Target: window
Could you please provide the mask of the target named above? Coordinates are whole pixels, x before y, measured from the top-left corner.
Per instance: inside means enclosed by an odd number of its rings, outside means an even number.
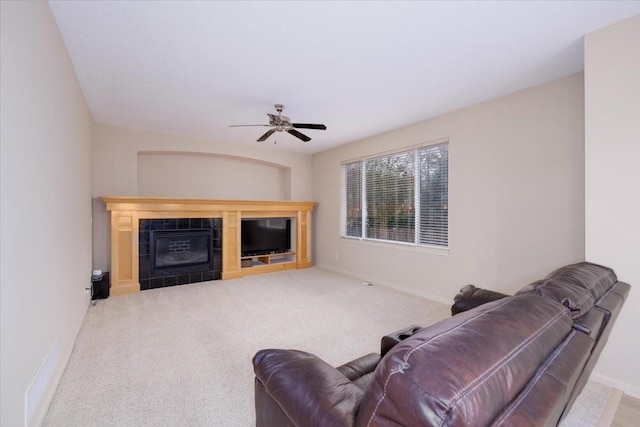
[[[343,164],[344,181],[342,206],[343,210],[343,236],[444,247],[448,247],[448,143],[444,142],[434,145],[424,146],[414,149]]]

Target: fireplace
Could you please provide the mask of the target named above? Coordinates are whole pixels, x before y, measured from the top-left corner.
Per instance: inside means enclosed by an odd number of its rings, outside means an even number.
[[[168,219],[141,219],[139,226],[139,281],[141,290],[220,279],[222,267],[222,218],[170,218]]]
[[[153,230],[150,234],[150,273],[152,277],[175,275],[182,273],[202,272],[213,269],[212,244],[212,229],[191,229],[189,230]]]

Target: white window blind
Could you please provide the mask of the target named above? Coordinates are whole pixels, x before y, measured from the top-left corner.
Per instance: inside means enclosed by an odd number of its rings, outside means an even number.
[[[426,146],[414,149],[343,164],[344,179],[342,205],[343,236],[444,247],[448,247],[448,142]]]
[[[358,161],[343,165],[345,183],[343,195],[343,217],[345,222],[344,235],[352,237],[362,237],[362,218],[363,214],[362,209],[362,162]]]
[[[444,143],[419,149],[420,163],[420,188],[419,243],[440,246],[448,246],[448,144]]]
[[[406,242],[414,242],[415,236],[415,215],[414,200],[415,180],[414,151],[408,151],[370,159],[365,162],[366,184],[366,237],[372,239]]]

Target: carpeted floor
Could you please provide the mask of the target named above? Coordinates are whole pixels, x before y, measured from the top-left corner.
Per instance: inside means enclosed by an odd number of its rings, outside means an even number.
[[[603,412],[610,400],[614,391],[611,387],[592,381],[588,381],[578,398],[574,403],[570,412],[560,423],[560,427],[577,427],[600,426],[610,426],[614,413],[604,414]]]
[[[335,366],[370,352],[379,352],[379,340],[384,335],[412,324],[428,325],[450,316],[449,306],[376,285],[368,286],[351,279],[317,268],[269,274],[234,280],[208,282],[144,291],[139,294],[102,300],[89,309],[69,362],[45,419],[44,426],[255,426],[252,357],[262,348],[293,348],[311,352]]]

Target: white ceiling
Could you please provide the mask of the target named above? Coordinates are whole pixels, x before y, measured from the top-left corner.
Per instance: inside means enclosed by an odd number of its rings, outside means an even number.
[[[317,152],[582,71],[583,67],[582,41],[585,34],[640,13],[640,1],[433,1],[429,2],[339,1],[236,1],[49,1],[76,69],[80,84],[96,122],[189,135],[217,141],[308,153]],[[228,128],[232,124],[266,124],[276,102],[285,104],[285,113],[293,122],[326,123],[328,130],[301,130],[313,139],[305,143],[286,133],[277,133],[263,143],[254,142],[267,127]]]

